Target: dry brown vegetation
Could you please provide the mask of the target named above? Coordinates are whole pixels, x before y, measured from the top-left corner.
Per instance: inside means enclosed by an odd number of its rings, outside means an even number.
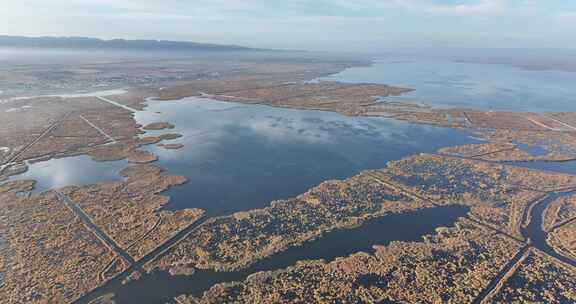
[[[137,165],[125,169],[120,173],[127,179],[116,182],[110,182],[78,187],[66,187],[62,192],[66,194],[108,235],[113,239],[133,257],[138,259],[165,241],[174,234],[196,221],[203,215],[203,211],[198,209],[185,209],[174,212],[158,210],[168,202],[169,198],[158,194],[170,187],[184,183],[186,179],[181,176],[161,176],[159,168],[149,165]]]
[[[420,154],[389,163],[384,173],[393,181],[404,184],[423,195],[438,199],[453,199],[478,201],[487,200],[497,201],[507,194],[511,188],[518,188],[544,192],[551,191],[559,191],[574,188],[576,184],[576,176],[547,172],[481,161],[426,154]]]
[[[0,159],[0,163],[7,161],[12,157],[17,157],[17,153],[22,151],[27,145],[43,132],[53,126],[54,123],[64,118],[69,110],[70,104],[58,98],[41,98],[33,100],[20,100],[17,102],[8,102],[0,103],[0,121],[2,121],[2,128],[0,131],[0,145],[3,149],[2,155],[4,159]],[[37,108],[38,103],[43,105]]]
[[[151,123],[143,127],[144,130],[156,130],[173,129],[175,126],[172,124],[165,122],[157,122],[155,123]]]
[[[62,157],[88,153],[94,155],[96,159],[106,160],[111,159],[119,159],[127,157],[133,149],[140,145],[135,136],[140,133],[130,111],[102,102],[95,98],[85,97],[71,98],[44,97],[11,101],[0,104],[0,119],[3,123],[0,132],[0,141],[1,153],[0,165],[7,163],[10,165],[0,172],[0,176],[14,174],[20,172],[13,172],[17,162],[46,160],[55,157]],[[116,152],[116,154],[103,157],[99,157],[102,151]],[[11,107],[17,107],[15,111],[9,111]]]
[[[573,221],[561,226],[549,233],[547,241],[555,250],[561,254],[574,260],[576,260],[576,221]]]
[[[214,285],[201,299],[195,299],[200,303],[372,303],[387,301],[409,303],[468,303],[472,301],[506,262],[509,254],[520,248],[519,243],[462,218],[455,227],[439,229],[437,234],[425,236],[422,242],[394,242],[387,246],[376,246],[375,254],[359,253],[327,263],[320,261],[304,261],[286,269],[270,272],[256,273],[243,282]]]
[[[550,154],[542,156],[534,156],[511,143],[487,143],[485,144],[474,144],[459,146],[444,148],[440,149],[438,153],[445,155],[476,159],[488,161],[500,162],[523,161],[552,160],[561,160]]]
[[[272,85],[262,87],[252,86],[252,87],[208,95],[209,97],[220,100],[231,101],[246,103],[261,103],[279,107],[283,107],[326,110],[333,111],[348,115],[359,115],[363,113],[363,108],[377,103],[379,97],[401,94],[412,90],[408,89],[376,84],[349,84],[334,82],[320,82],[316,83],[296,83]]]
[[[549,231],[555,227],[564,223],[571,220],[576,219],[576,195],[572,195],[570,196],[563,196],[558,198],[548,205],[544,212],[543,217],[543,223],[542,223],[544,231]]]
[[[486,144],[473,144],[450,147],[443,148],[439,150],[439,153],[447,155],[466,157],[473,158],[495,153],[502,151],[512,150],[516,148],[514,144],[506,143],[488,143]]]
[[[573,129],[576,125],[576,113],[570,112],[560,112],[556,113],[548,113],[547,116],[552,119],[556,120],[556,122],[565,127],[573,127]]]
[[[546,124],[552,124],[552,122],[544,116],[536,115],[531,113],[509,112],[494,112],[472,111],[466,111],[466,115],[470,122],[475,128],[482,129],[508,129],[515,130],[538,131],[543,131],[550,130]]]
[[[553,259],[534,250],[519,268],[513,276],[507,280],[499,294],[494,297],[492,303],[553,303],[557,304],[576,303],[576,269],[558,262]]]
[[[133,150],[128,154],[127,159],[129,163],[143,164],[153,162],[157,160],[158,158],[157,156],[147,151],[137,150]]]
[[[335,229],[350,228],[360,224],[369,218],[383,215],[389,212],[400,212],[431,206],[422,202],[417,202],[405,197],[398,192],[385,186],[366,175],[359,175],[344,181],[332,181],[326,182],[304,194],[293,199],[272,202],[268,208],[236,213],[230,216],[209,219],[202,225],[160,259],[147,266],[149,271],[155,268],[168,269],[181,266],[230,271],[244,268],[265,257],[320,236],[325,232]]]
[[[81,222],[70,209],[60,202],[53,191],[30,196],[18,195],[11,191],[0,193],[0,235],[2,239],[0,243],[0,274],[1,279],[0,290],[0,297],[3,303],[68,303],[90,290],[104,283],[108,276],[101,275],[117,257],[105,247]],[[121,271],[127,265],[120,263],[111,272]],[[23,190],[17,186],[16,191]]]
[[[18,181],[14,181],[6,182],[2,184],[0,184],[0,196],[1,194],[10,193],[26,193],[32,191],[35,183],[35,181],[31,180],[20,180]]]
[[[155,97],[160,100],[199,96],[244,103],[260,103],[280,107],[327,110],[349,115],[379,116],[419,123],[469,129],[491,142],[443,149],[445,156],[421,155],[390,163],[386,169],[367,172],[343,181],[328,181],[295,198],[272,202],[269,207],[207,220],[159,259],[146,265],[146,270],[163,269],[175,274],[192,275],[195,268],[228,271],[243,269],[261,259],[318,237],[330,230],[352,228],[371,218],[438,205],[465,204],[472,206],[469,218],[460,220],[455,227],[439,229],[419,242],[395,242],[387,246],[377,246],[374,254],[359,253],[330,262],[306,261],[284,270],[255,274],[244,282],[216,285],[200,299],[181,297],[181,301],[208,303],[294,303],[329,302],[348,303],[390,301],[418,303],[460,303],[472,301],[523,244],[520,229],[529,206],[547,191],[560,191],[576,187],[576,177],[535,171],[450,156],[496,161],[543,160],[562,161],[576,158],[576,116],[572,113],[554,113],[546,114],[471,111],[462,109],[437,109],[420,104],[387,102],[380,97],[406,93],[409,89],[376,84],[349,84],[334,82],[306,82],[317,77],[338,72],[351,64],[340,62],[210,64],[196,62],[194,67],[187,65],[168,68],[133,66],[132,75],[146,83],[139,75],[156,75],[167,87],[160,89],[141,89],[109,98],[134,109],[144,109],[146,98]],[[67,303],[125,270],[130,262],[116,256],[51,192],[30,194],[34,182],[25,181],[0,184],[0,297],[3,303]],[[0,103],[0,164],[87,153],[96,160],[127,159],[135,164],[155,161],[157,156],[136,149],[140,146],[178,138],[180,134],[166,134],[137,138],[141,133],[130,111],[90,97],[80,98],[41,97]],[[138,259],[202,217],[203,210],[189,209],[172,212],[160,209],[169,201],[159,192],[186,181],[182,176],[161,176],[159,168],[148,165],[136,165],[122,171],[126,180],[62,189],[93,222],[134,258]],[[496,301],[568,303],[575,301],[574,270],[533,252],[506,284]],[[569,222],[576,214],[573,197],[553,202],[546,211],[544,225],[551,232],[548,242],[565,256],[576,257],[576,222]],[[546,147],[547,155],[534,157],[511,143]],[[153,123],[142,128],[149,131],[175,127],[169,123]],[[17,164],[1,171],[0,176],[21,172],[26,167]],[[159,144],[168,149],[181,148],[181,144]],[[101,71],[112,78],[119,75]]]
[[[327,182],[292,200],[273,202],[270,208],[239,213],[226,217],[209,220],[160,259],[147,265],[148,271],[157,268],[169,270],[181,267],[231,271],[245,268],[260,259],[291,246],[299,246],[305,239],[320,236],[323,230],[349,227],[346,223],[361,224],[356,218],[382,214],[374,204],[368,210],[366,204],[382,196],[382,188],[404,198],[400,200],[388,198],[384,200],[400,211],[432,205],[467,204],[472,206],[468,219],[461,219],[455,228],[440,228],[436,235],[426,236],[421,243],[396,242],[386,247],[379,247],[374,255],[361,253],[326,264],[320,261],[300,263],[285,270],[255,274],[244,282],[216,285],[200,299],[187,298],[202,303],[241,303],[250,302],[273,303],[314,303],[338,301],[345,303],[392,301],[419,303],[459,303],[472,302],[516,252],[525,245],[521,231],[529,206],[544,196],[542,192],[575,187],[576,177],[542,172],[481,161],[422,154],[391,163],[383,170],[369,171],[344,181]],[[343,273],[334,271],[336,266],[345,265]]]
[[[520,239],[522,238],[520,231],[525,215],[530,204],[542,196],[541,191],[546,191],[573,187],[576,181],[576,177],[567,175],[544,173],[533,170],[471,160],[430,155],[420,155],[389,163],[387,169],[381,173],[381,177],[408,189],[422,197],[427,197],[441,204],[461,203],[473,206],[471,216],[484,223]]]
[[[485,130],[477,131],[478,135],[492,142],[515,142],[531,146],[536,146],[544,148],[548,152],[544,155],[534,156],[527,158],[518,152],[512,151],[515,154],[500,154],[501,158],[509,158],[501,160],[522,161],[531,161],[535,160],[550,161],[566,161],[576,159],[576,130],[566,131],[533,131],[506,129],[495,129],[491,130]],[[487,158],[487,160],[500,160],[497,155],[492,155],[493,159]]]
[[[443,149],[441,153],[494,161],[564,161],[576,159],[576,130],[573,113],[552,113],[541,115],[530,113],[473,111],[464,109],[439,109],[424,105],[394,102],[384,102],[364,107],[357,115],[388,117],[411,122],[443,126],[469,130],[488,140],[489,144],[467,145],[462,147],[448,148]],[[519,143],[531,146],[543,147],[548,152],[544,155],[532,155],[518,148],[513,148],[511,143]]]
[[[175,150],[183,148],[185,146],[182,144],[161,144],[157,145],[165,149],[170,150]]]

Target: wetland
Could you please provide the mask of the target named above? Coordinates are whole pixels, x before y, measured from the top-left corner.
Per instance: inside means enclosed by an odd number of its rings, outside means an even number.
[[[426,302],[483,303],[496,297],[516,297],[507,286],[518,283],[517,275],[541,279],[544,265],[561,275],[552,287],[538,286],[558,304],[566,294],[561,289],[574,273],[572,201],[555,199],[576,189],[575,117],[570,97],[574,74],[557,71],[529,71],[510,66],[431,60],[378,60],[372,66],[363,61],[283,60],[276,58],[267,61],[182,64],[184,60],[148,68],[146,79],[164,79],[161,86],[112,91],[104,97],[92,94],[49,96],[4,100],[0,105],[0,114],[5,122],[0,145],[0,179],[8,180],[0,185],[1,278],[0,295],[10,295],[11,303],[53,301],[82,304],[97,299],[122,303],[321,302]],[[141,63],[122,67],[129,73],[141,73]]]

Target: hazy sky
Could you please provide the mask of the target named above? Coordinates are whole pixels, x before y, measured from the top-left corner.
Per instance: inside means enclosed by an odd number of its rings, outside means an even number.
[[[283,48],[366,50],[388,47],[456,46],[475,47],[539,47],[576,48],[576,0],[1,0],[0,8],[1,34],[12,35],[90,36],[104,38],[150,38],[239,44],[251,46]]]

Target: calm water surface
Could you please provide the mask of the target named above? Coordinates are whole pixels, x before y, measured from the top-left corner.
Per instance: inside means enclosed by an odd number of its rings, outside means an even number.
[[[570,258],[564,256],[555,251],[547,242],[548,233],[542,230],[543,216],[544,212],[547,206],[559,197],[574,194],[573,193],[555,194],[549,195],[549,196],[534,206],[531,211],[532,213],[531,221],[528,226],[522,229],[522,233],[526,239],[529,239],[534,247],[541,250],[549,255],[554,257],[572,266],[576,267],[576,261]]]
[[[560,173],[568,174],[572,175],[576,175],[576,161],[555,162],[541,161],[528,161],[524,162],[509,162],[505,164],[516,166],[523,167],[531,169],[541,170]]]
[[[455,205],[421,210],[403,214],[394,214],[371,220],[357,228],[333,231],[316,240],[304,243],[301,247],[294,247],[258,262],[244,271],[232,272],[197,271],[191,276],[171,276],[165,272],[159,272],[145,276],[141,279],[132,283],[125,285],[115,282],[105,290],[101,290],[96,296],[110,292],[116,293],[116,303],[123,304],[135,303],[146,304],[171,302],[176,295],[187,294],[200,295],[213,285],[218,283],[244,280],[248,275],[261,271],[281,269],[293,265],[298,261],[317,259],[333,260],[338,257],[347,256],[356,252],[373,252],[373,245],[387,245],[393,241],[420,241],[423,235],[434,233],[436,228],[441,227],[452,226],[457,219],[467,214],[469,207]]]
[[[189,98],[179,101],[151,101],[145,111],[136,112],[136,120],[141,124],[166,121],[176,125],[176,129],[148,132],[148,135],[167,133],[181,133],[184,137],[163,143],[184,143],[184,148],[177,150],[168,150],[154,145],[145,147],[160,157],[155,164],[163,168],[167,174],[178,174],[186,176],[190,182],[165,192],[171,197],[171,202],[165,207],[172,210],[193,207],[205,209],[209,215],[218,215],[267,206],[272,200],[295,196],[328,179],[343,179],[354,175],[363,170],[385,167],[387,162],[420,152],[434,152],[441,147],[479,142],[463,132],[445,128],[411,124],[382,118],[348,117],[329,112],[283,109],[259,105],[244,105],[198,98]],[[125,161],[107,162],[97,162],[84,155],[30,164],[28,172],[12,179],[37,179],[36,191],[40,191],[72,185],[80,185],[120,179],[118,172],[129,164]]]
[[[380,59],[372,67],[362,67],[350,69],[322,79],[349,82],[372,82],[409,87],[417,90],[398,97],[385,98],[391,101],[407,101],[425,103],[441,107],[462,107],[489,110],[506,110],[535,112],[558,111],[576,111],[576,73],[557,71],[533,71],[506,65],[455,62],[447,59],[428,59],[407,57]]]
[[[51,189],[55,189],[71,185],[84,185],[113,180],[119,180],[122,178],[118,173],[129,164],[126,160],[102,162],[93,161],[89,156],[85,155],[77,156],[51,160],[28,164],[28,171],[24,173],[10,178],[10,180],[36,180],[35,192],[45,191]]]
[[[207,210],[209,214],[221,214],[267,206],[271,200],[290,197],[302,193],[325,180],[347,178],[365,169],[384,167],[389,160],[399,159],[415,153],[436,151],[439,147],[477,142],[466,134],[449,129],[417,125],[380,118],[352,118],[329,112],[283,109],[257,105],[242,105],[197,98],[188,98],[181,101],[151,101],[145,112],[138,112],[135,117],[140,124],[162,121],[167,121],[176,125],[175,129],[155,133],[178,132],[185,136],[171,142],[185,144],[182,150],[167,150],[154,146],[149,149],[160,157],[158,164],[168,172],[186,176],[190,182],[167,192],[172,198],[169,209],[180,209],[186,207],[198,207]]]

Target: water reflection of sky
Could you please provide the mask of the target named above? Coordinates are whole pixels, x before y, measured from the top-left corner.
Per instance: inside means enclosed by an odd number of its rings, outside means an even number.
[[[378,118],[352,118],[329,112],[282,109],[256,105],[241,105],[196,98],[190,98],[180,101],[162,102],[151,102],[146,111],[137,113],[136,118],[140,124],[162,121],[168,121],[176,125],[176,129],[165,131],[183,133],[183,137],[172,142],[185,144],[182,150],[166,150],[156,147],[150,148],[160,156],[159,164],[169,172],[187,176],[191,182],[170,192],[173,199],[172,208],[191,206],[211,209],[218,213],[260,207],[274,199],[285,198],[298,194],[327,179],[348,177],[364,169],[384,167],[388,160],[401,158],[407,155],[420,152],[431,152],[442,146],[473,142],[465,135],[453,130],[413,124]]]
[[[335,75],[325,78],[325,80],[335,80],[349,82],[372,82],[411,87],[417,90],[399,97],[388,98],[388,100],[405,101],[416,101],[432,104],[443,107],[470,107],[484,109],[526,111],[542,112],[547,111],[576,111],[576,86],[572,85],[576,82],[576,73],[557,71],[533,71],[506,65],[471,63],[461,63],[438,59],[421,59],[399,60],[390,59],[377,61],[372,67],[352,68]]]
[[[292,197],[328,179],[342,179],[353,175],[364,169],[383,168],[389,160],[399,159],[415,153],[432,152],[443,146],[477,142],[459,131],[378,118],[347,117],[329,112],[283,109],[257,105],[242,105],[196,98],[189,98],[181,101],[152,101],[146,111],[136,112],[136,120],[142,124],[166,121],[176,125],[175,129],[149,132],[148,134],[181,133],[183,137],[164,143],[183,143],[185,148],[170,151],[154,145],[146,147],[160,157],[156,163],[169,174],[181,174],[190,179],[188,183],[168,191],[172,199],[169,208],[198,207],[208,210],[212,215],[261,207],[276,199]],[[118,171],[127,165],[127,161],[105,162],[94,162],[87,156],[77,156],[31,164],[28,172],[14,178],[38,180],[37,190],[43,190],[71,185],[80,185],[119,179]]]
[[[127,161],[98,162],[92,161],[90,157],[85,155],[56,159],[30,164],[27,173],[12,177],[11,180],[23,180],[32,179],[37,181],[34,191],[42,191],[59,188],[71,185],[82,185],[100,182],[120,179],[119,171],[126,166]]]

